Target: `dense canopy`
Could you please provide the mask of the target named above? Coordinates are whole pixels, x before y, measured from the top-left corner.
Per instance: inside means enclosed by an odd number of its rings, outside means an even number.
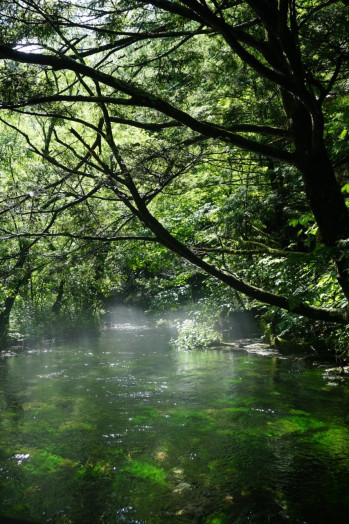
[[[15,302],[58,315],[65,309],[71,317],[84,308],[96,308],[96,302],[136,276],[149,293],[171,288],[183,290],[208,275],[232,289],[236,304],[257,301],[317,320],[346,324],[349,293],[349,218],[346,204],[349,142],[348,127],[348,2],[340,0],[88,0],[78,1],[14,0],[0,2],[0,18],[1,224],[1,330],[6,333]]]

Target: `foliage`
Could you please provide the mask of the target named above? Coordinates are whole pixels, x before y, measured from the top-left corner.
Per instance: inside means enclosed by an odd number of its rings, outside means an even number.
[[[129,2],[124,0],[73,2],[67,0],[58,7],[54,2],[1,2],[0,81],[0,145],[2,193],[0,203],[1,267],[0,278],[0,339],[6,339],[10,329],[30,336],[82,326],[97,326],[104,301],[113,296],[147,305],[147,309],[174,308],[209,296],[207,303],[222,304],[221,312],[264,304],[316,321],[346,325],[349,281],[347,185],[348,169],[348,14],[346,2],[284,2],[246,0],[242,2],[154,1]]]
[[[178,334],[176,338],[172,340],[173,347],[180,351],[185,351],[198,349],[201,350],[206,350],[214,345],[218,345],[221,341],[222,337],[215,329],[213,323],[206,319],[197,319],[188,319],[178,322],[177,323]]]

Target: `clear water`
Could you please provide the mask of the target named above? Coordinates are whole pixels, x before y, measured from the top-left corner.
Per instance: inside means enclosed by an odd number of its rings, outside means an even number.
[[[349,505],[349,424],[348,410],[349,388],[346,382],[324,378],[324,370],[305,360],[285,359],[271,352],[252,347],[251,351],[178,353],[169,346],[170,333],[164,329],[149,328],[130,312],[116,318],[114,326],[95,339],[83,338],[59,344],[46,344],[0,358],[0,515],[21,518],[40,523],[181,523],[191,522],[215,524],[236,523],[298,523],[331,524],[347,522]]]

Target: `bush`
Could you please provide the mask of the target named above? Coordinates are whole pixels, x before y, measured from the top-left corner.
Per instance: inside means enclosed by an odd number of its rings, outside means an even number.
[[[214,345],[221,343],[222,337],[214,328],[212,324],[205,320],[198,321],[191,319],[187,319],[177,323],[178,333],[177,338],[171,340],[171,344],[175,349],[180,351],[197,350],[206,350]]]

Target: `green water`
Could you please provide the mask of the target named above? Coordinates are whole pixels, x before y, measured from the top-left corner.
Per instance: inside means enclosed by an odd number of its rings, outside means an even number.
[[[346,382],[324,378],[324,370],[306,360],[284,359],[274,353],[238,351],[230,352],[178,353],[169,346],[170,333],[163,329],[138,326],[133,323],[108,329],[97,339],[82,338],[63,343],[46,343],[0,358],[0,515],[21,518],[40,523],[181,523],[192,522],[214,524],[237,523],[347,523],[349,504],[349,445],[348,410],[349,388]]]

